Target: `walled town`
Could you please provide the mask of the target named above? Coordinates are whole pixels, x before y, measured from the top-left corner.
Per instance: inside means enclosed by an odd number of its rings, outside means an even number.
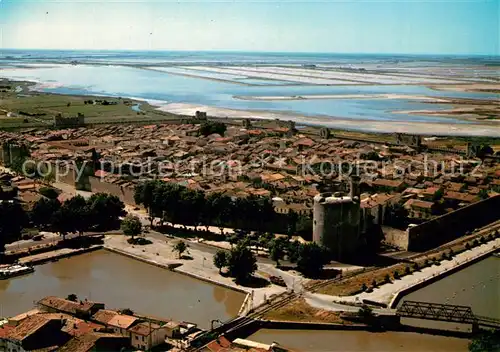
[[[240,338],[263,327],[326,328],[405,330],[401,318],[414,316],[409,301],[401,302],[406,293],[495,252],[499,247],[500,159],[496,145],[451,141],[399,134],[354,136],[281,122],[258,123],[248,120],[211,120],[202,112],[181,122],[149,125],[108,125],[50,130],[30,129],[19,132],[0,132],[2,146],[0,161],[3,165],[0,218],[19,218],[1,229],[0,237],[5,248],[1,278],[17,277],[16,270],[33,270],[32,266],[96,250],[103,249],[241,292],[246,295],[237,317],[206,329],[197,328],[197,324],[136,314],[133,306],[126,310],[105,309],[103,304],[80,299],[68,291],[68,298],[40,297],[35,309],[4,320],[0,327],[0,347],[5,351],[102,351],[113,350],[287,351],[278,344],[263,344]],[[499,327],[499,320],[463,320],[474,327]]]

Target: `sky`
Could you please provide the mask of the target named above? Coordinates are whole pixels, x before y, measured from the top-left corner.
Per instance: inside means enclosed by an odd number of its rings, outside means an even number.
[[[140,50],[187,50],[362,53],[380,53],[490,55],[500,55],[500,0],[324,0],[320,1],[294,0],[222,0],[176,0],[0,0],[0,48],[47,49]]]

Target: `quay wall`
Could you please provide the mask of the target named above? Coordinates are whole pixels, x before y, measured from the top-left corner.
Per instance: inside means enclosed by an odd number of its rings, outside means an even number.
[[[23,264],[34,265],[40,265],[52,261],[70,257],[86,253],[92,252],[103,248],[100,245],[98,246],[92,246],[88,248],[71,250],[70,252],[66,252],[58,253],[48,252],[44,253],[45,255],[38,258],[28,259],[30,258],[23,258],[19,261]]]
[[[421,251],[436,247],[444,243],[460,237],[466,234],[466,232],[488,225],[500,219],[500,194],[472,204],[438,217],[407,230],[408,234],[408,250],[413,251]]]
[[[409,287],[405,288],[398,292],[396,294],[391,301],[388,308],[395,309],[399,303],[406,295],[441,279],[465,268],[480,261],[489,256],[498,249],[498,245],[499,239],[494,240],[487,243],[496,242],[497,244],[493,246],[488,250],[469,260],[459,263],[454,267],[442,272],[437,275],[428,277],[428,278]]]
[[[370,329],[365,325],[359,324],[339,324],[331,323],[309,322],[282,321],[272,320],[260,320],[259,322],[261,328],[270,329],[278,329],[301,330],[353,330],[351,331],[360,330],[366,330]]]

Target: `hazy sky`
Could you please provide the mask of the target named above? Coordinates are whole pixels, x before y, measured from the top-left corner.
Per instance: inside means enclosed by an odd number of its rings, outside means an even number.
[[[500,55],[500,0],[397,0],[387,1],[333,0],[313,1],[271,0],[231,1],[201,0],[195,1],[177,0],[0,0],[0,48],[86,49],[203,50],[291,51],[304,52],[480,54]]]

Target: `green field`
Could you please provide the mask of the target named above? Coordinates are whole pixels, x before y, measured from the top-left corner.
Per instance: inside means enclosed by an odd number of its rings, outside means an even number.
[[[20,82],[11,82],[12,90],[5,92],[0,92],[0,128],[46,127],[52,124],[53,118],[60,114],[64,117],[75,117],[79,114],[83,114],[85,118],[85,123],[93,124],[104,123],[139,123],[143,121],[161,121],[179,117],[174,115],[157,111],[147,103],[135,101],[129,99],[49,94],[32,92],[27,89],[30,83]],[[99,100],[117,104],[114,105],[105,105],[101,103],[84,103],[90,100]],[[140,112],[134,111],[131,106],[140,104]],[[22,88],[23,92],[15,92],[16,87]],[[15,117],[6,117],[9,112]]]

